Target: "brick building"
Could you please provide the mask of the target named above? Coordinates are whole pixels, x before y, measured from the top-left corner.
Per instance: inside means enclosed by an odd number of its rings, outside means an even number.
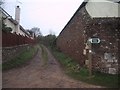
[[[110,0],[103,0],[99,1],[99,0],[95,2],[95,0],[88,0],[85,2],[83,2],[73,16],[61,32],[58,37],[57,42],[57,47],[62,51],[71,57],[75,60],[82,66],[86,65],[87,63],[85,62],[89,62],[88,57],[88,44],[87,42],[89,38],[98,38],[101,40],[100,43],[96,44],[92,44],[92,69],[95,70],[106,73],[114,74],[119,73],[118,54],[118,47],[120,32],[120,16],[119,12],[120,9],[119,0],[114,0],[116,1]],[[103,6],[104,8],[104,9],[102,8]]]

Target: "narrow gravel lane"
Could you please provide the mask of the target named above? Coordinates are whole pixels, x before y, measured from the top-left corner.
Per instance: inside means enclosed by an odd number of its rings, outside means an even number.
[[[46,65],[44,65],[44,59],[42,58],[41,51],[42,51],[39,47],[39,50],[36,56],[25,65],[21,67],[12,69],[8,71],[4,71],[3,74],[3,88],[101,88],[101,86],[98,86],[92,85],[75,80],[71,78],[64,74],[64,70],[63,72],[59,64],[52,55],[48,49],[44,46],[44,51],[45,49],[48,55],[48,60]]]

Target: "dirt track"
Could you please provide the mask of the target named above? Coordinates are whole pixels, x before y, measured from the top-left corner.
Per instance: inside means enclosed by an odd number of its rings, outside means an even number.
[[[48,54],[48,60],[47,65],[44,65],[44,61],[42,60],[44,60],[41,55],[41,50],[40,48],[36,56],[25,65],[21,67],[12,69],[8,71],[4,71],[3,74],[3,88],[99,88],[102,86],[97,86],[84,83],[80,81],[75,80],[71,78],[64,74],[64,70],[63,72],[59,64],[52,55],[48,49],[44,47],[45,51],[46,50]]]

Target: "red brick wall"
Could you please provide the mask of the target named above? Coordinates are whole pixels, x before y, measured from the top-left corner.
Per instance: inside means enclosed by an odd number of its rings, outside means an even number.
[[[37,41],[34,39],[34,40],[30,38],[19,35],[18,35],[14,33],[15,34],[11,33],[6,33],[2,32],[2,47],[9,47],[21,45],[28,44],[33,44]]]
[[[80,65],[84,65],[85,57],[83,54],[83,48],[85,47],[84,42],[84,34],[83,36],[84,32],[84,27],[83,23],[84,23],[83,19],[84,18],[79,16],[83,14],[80,12],[81,13],[77,13],[72,19],[69,23],[60,34],[57,40],[57,45],[59,49],[63,51],[63,52],[67,54],[77,61]]]

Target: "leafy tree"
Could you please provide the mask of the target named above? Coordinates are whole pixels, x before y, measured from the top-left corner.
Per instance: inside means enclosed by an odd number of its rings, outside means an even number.
[[[53,49],[56,48],[56,36],[51,34],[48,34],[50,35],[40,37],[40,43],[44,44],[44,45]]]

